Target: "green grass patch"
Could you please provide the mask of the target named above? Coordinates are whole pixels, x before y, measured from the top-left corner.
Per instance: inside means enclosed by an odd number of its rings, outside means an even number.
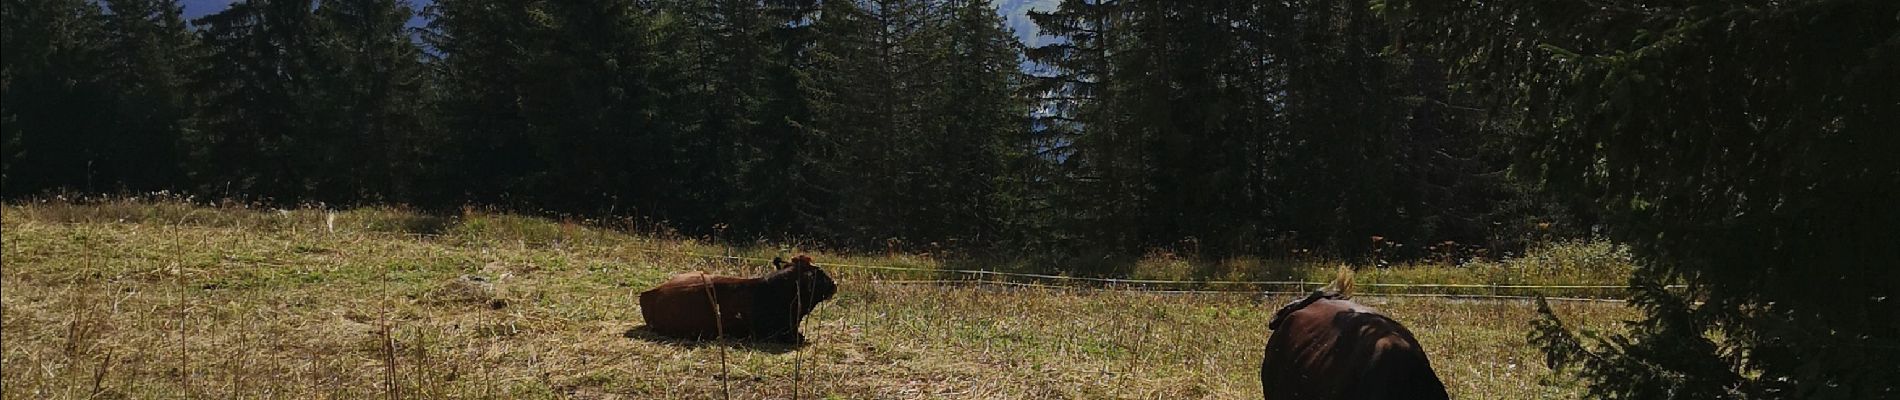
[[[264,210],[123,202],[91,205],[32,203],[0,207],[0,358],[0,397],[11,399],[234,397],[334,398],[710,398],[728,388],[734,398],[789,398],[795,388],[806,398],[1259,398],[1257,368],[1271,311],[1292,296],[1273,296],[1260,305],[1247,294],[1172,295],[1140,292],[885,284],[873,280],[917,275],[836,268],[842,292],[806,321],[811,344],[797,349],[749,346],[723,348],[729,377],[719,377],[722,346],[630,339],[623,334],[641,324],[635,294],[677,272],[704,270],[733,274],[764,273],[764,263],[701,257],[689,253],[769,258],[798,249],[767,244],[738,248],[682,238],[633,235],[587,223],[471,211],[449,216],[427,216],[394,209]],[[1415,331],[1458,398],[1576,398],[1581,392],[1567,376],[1547,370],[1523,338],[1534,307],[1527,303],[1370,297],[1363,301],[1390,313]],[[1519,260],[1457,266],[1418,264],[1364,272],[1360,282],[1540,282],[1619,281],[1610,271],[1627,266],[1627,256],[1614,246],[1574,242]],[[1136,262],[1138,278],[1329,279],[1333,263],[1237,259],[1208,264],[1154,255]],[[1571,324],[1607,330],[1636,313],[1617,303],[1556,303]],[[818,261],[934,269],[956,264],[917,254],[851,255],[817,253]]]

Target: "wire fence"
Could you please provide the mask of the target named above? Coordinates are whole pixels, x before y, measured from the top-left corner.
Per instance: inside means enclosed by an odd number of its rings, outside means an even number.
[[[959,285],[982,286],[987,285],[1073,291],[1109,291],[1132,292],[1152,294],[1187,294],[1276,295],[1302,296],[1311,293],[1304,291],[1240,290],[1153,289],[1125,289],[1119,288],[1045,284],[1005,281],[967,280],[871,280],[870,283],[894,285],[929,285],[946,286]],[[1539,297],[1552,301],[1607,302],[1622,302],[1626,300],[1613,298],[1542,296],[1436,293],[1379,293],[1355,292],[1354,297],[1402,297],[1492,300],[1533,300]]]
[[[1060,290],[1118,291],[1158,294],[1201,294],[1304,295],[1329,283],[1322,281],[1288,280],[1174,280],[1088,277],[1006,271],[911,267],[828,262],[821,265],[829,268],[892,272],[933,277],[958,277],[954,279],[893,279],[889,276],[872,275],[863,282],[904,285],[983,285]],[[1541,297],[1553,301],[1623,302],[1628,295],[1628,285],[1588,284],[1567,284],[1401,283],[1359,282],[1354,287],[1373,289],[1357,291],[1354,295],[1365,297],[1398,297],[1497,300],[1533,300]],[[655,254],[678,255],[735,261],[770,262],[769,258],[650,248],[634,248],[630,251]],[[439,238],[441,234],[403,233],[402,235],[420,238]],[[1686,285],[1666,285],[1667,289],[1683,289]]]
[[[1158,294],[1238,294],[1261,295],[1304,295],[1330,282],[1295,280],[1169,280],[1085,277],[1002,271],[911,267],[841,263],[822,263],[823,267],[968,277],[957,279],[889,279],[874,277],[863,281],[880,284],[905,285],[984,285],[1006,287],[1090,291],[1119,291]],[[1540,297],[1554,301],[1623,302],[1628,285],[1584,285],[1578,284],[1556,285],[1443,283],[1355,283],[1355,287],[1378,288],[1387,290],[1359,291],[1355,296],[1501,300],[1532,300]],[[633,249],[639,252],[741,261],[770,262],[766,258],[655,249]],[[1669,289],[1681,289],[1684,285],[1668,285]],[[1210,289],[1210,287],[1236,287],[1229,289]],[[1566,295],[1553,295],[1567,291]]]

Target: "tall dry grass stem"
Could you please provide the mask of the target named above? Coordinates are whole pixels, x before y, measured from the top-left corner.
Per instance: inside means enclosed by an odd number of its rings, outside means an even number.
[[[721,391],[722,399],[730,399],[730,393],[729,384],[730,380],[727,356],[727,342],[723,330],[723,313],[717,295],[715,285],[710,281],[710,277],[705,274],[700,274],[705,287],[705,292],[714,311],[714,317],[716,338],[715,339],[720,361],[720,370],[719,381],[721,385]]]

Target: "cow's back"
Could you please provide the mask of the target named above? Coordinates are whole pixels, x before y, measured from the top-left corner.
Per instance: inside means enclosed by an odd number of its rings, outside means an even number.
[[[1410,332],[1397,322],[1370,309],[1349,301],[1326,299],[1313,302],[1285,316],[1286,320],[1270,336],[1261,369],[1264,398],[1268,400],[1326,399],[1447,399],[1444,388],[1432,370],[1422,348]]]
[[[751,292],[745,287],[749,280],[709,275],[703,272],[676,274],[657,287],[640,293],[639,298],[642,316],[650,330],[663,336],[700,339],[717,337],[721,332],[730,336],[745,336],[751,328],[743,322],[743,314],[750,306]],[[720,305],[716,310],[714,304],[715,298]]]

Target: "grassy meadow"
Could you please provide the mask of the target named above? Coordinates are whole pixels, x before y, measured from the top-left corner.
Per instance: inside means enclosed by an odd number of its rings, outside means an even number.
[[[1259,398],[1257,370],[1271,312],[1293,295],[1271,296],[1263,304],[1242,293],[1189,294],[885,283],[877,281],[937,279],[943,276],[839,267],[827,269],[841,282],[840,294],[806,320],[807,345],[795,347],[658,340],[643,332],[635,294],[675,272],[702,270],[751,275],[766,271],[763,263],[704,257],[686,253],[771,256],[782,250],[772,245],[738,250],[669,235],[632,235],[587,224],[475,211],[444,217],[377,208],[336,212],[205,207],[173,202],[108,201],[96,204],[14,203],[0,211],[0,348],[0,397],[9,399],[154,398],[364,399],[463,398],[892,398],[1046,399],[1051,398]],[[1534,308],[1529,302],[1367,296],[1360,299],[1406,323],[1418,336],[1456,399],[1577,398],[1580,390],[1573,380],[1549,370],[1523,337]],[[1551,247],[1517,260],[1456,266],[1409,265],[1363,273],[1360,282],[1618,284],[1628,259],[1611,245],[1579,243]],[[1333,263],[1233,260],[1201,265],[1159,253],[1136,264],[1136,278],[1326,279]],[[1557,302],[1552,305],[1571,324],[1608,331],[1636,313],[1615,302]],[[817,262],[934,268],[943,264],[919,254],[840,255],[818,252]]]

